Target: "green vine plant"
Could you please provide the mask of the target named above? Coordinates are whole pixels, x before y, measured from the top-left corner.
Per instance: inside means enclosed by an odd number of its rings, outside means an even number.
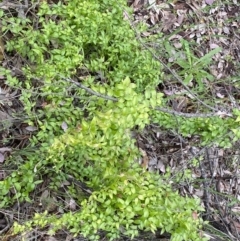
[[[80,2],[76,0],[65,0],[51,5],[42,0],[37,9],[37,19],[33,20],[31,16],[24,18],[11,17],[2,19],[2,30],[13,34],[14,38],[7,42],[6,48],[9,53],[16,53],[27,61],[22,70],[24,81],[12,75],[10,70],[1,68],[1,72],[6,76],[8,85],[21,90],[21,98],[29,124],[38,127],[38,132],[31,139],[30,147],[35,151],[24,154],[24,159],[16,169],[0,182],[0,207],[8,207],[15,202],[31,201],[30,194],[45,177],[49,177],[51,190],[58,190],[63,182],[70,178],[85,183],[90,190],[90,194],[83,197],[78,197],[76,187],[68,187],[81,209],[75,213],[67,212],[59,216],[48,212],[38,213],[29,221],[14,224],[14,233],[23,233],[37,227],[46,228],[51,235],[60,229],[66,229],[75,235],[80,234],[93,240],[100,239],[99,232],[103,230],[111,241],[124,234],[132,238],[138,235],[139,231],[170,232],[172,241],[193,240],[207,240],[200,232],[204,221],[195,214],[203,210],[198,199],[183,197],[169,184],[167,179],[142,169],[136,161],[140,155],[133,137],[133,129],[141,130],[148,124],[154,122],[167,129],[175,128],[178,122],[180,132],[184,135],[200,133],[205,144],[211,141],[222,132],[230,129],[236,136],[240,135],[237,126],[240,113],[236,112],[233,118],[190,118],[178,117],[177,123],[171,114],[156,111],[156,107],[161,106],[163,102],[163,95],[155,90],[160,81],[162,65],[152,58],[152,54],[141,46],[135,37],[135,33],[128,22],[123,19],[123,9],[131,13],[125,1],[103,0],[84,0]],[[227,139],[220,140],[219,145],[229,145],[231,136]],[[7,163],[13,163],[15,159],[14,153]]]
[[[141,128],[148,123],[149,101],[147,97],[138,96],[134,90],[136,86],[127,78],[112,91],[123,97],[117,102],[106,102],[106,112],[96,112],[91,122],[82,122],[78,130],[74,129],[68,131],[60,137],[56,138],[47,152],[47,161],[55,165],[53,167],[58,175],[71,174],[80,180],[84,178],[87,184],[93,191],[90,197],[81,202],[81,211],[73,214],[69,213],[65,214],[60,218],[46,215],[42,216],[36,215],[34,219],[23,226],[15,225],[15,230],[22,232],[34,225],[42,226],[54,224],[53,228],[49,230],[49,234],[53,234],[57,230],[67,226],[73,234],[80,234],[94,240],[100,238],[98,231],[103,230],[107,232],[107,236],[111,239],[119,238],[121,233],[133,237],[138,235],[139,230],[149,230],[154,232],[160,227],[162,232],[166,231],[172,233],[172,240],[201,240],[197,227],[201,224],[201,220],[192,218],[193,210],[202,210],[197,200],[181,197],[178,193],[173,191],[167,183],[159,177],[140,168],[137,163],[133,161],[136,157],[137,151],[129,131],[137,124]],[[186,208],[179,209],[179,205]]]

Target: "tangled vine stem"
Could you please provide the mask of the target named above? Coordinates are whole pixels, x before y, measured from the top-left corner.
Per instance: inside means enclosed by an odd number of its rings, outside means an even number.
[[[187,113],[179,112],[174,110],[170,110],[165,108],[157,107],[153,108],[158,111],[159,111],[170,114],[187,118],[206,118],[216,116],[232,116],[232,114],[218,111],[217,112],[209,113]],[[72,83],[82,89],[83,89],[90,94],[91,94],[104,99],[116,102],[118,102],[118,99],[114,97],[106,95],[101,94],[93,90],[74,80],[70,78],[61,77],[66,81]]]

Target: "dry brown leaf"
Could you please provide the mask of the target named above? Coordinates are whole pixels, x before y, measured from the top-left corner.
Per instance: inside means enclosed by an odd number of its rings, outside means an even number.
[[[219,92],[217,92],[216,95],[217,97],[222,99],[226,96],[224,95]]]
[[[178,21],[179,26],[183,23],[184,19],[185,16],[182,14],[178,14],[177,23]]]
[[[71,241],[73,238],[73,236],[69,234],[68,234],[65,240],[66,241]]]
[[[215,0],[205,0],[205,1],[208,5],[212,5],[214,1]]]
[[[192,216],[194,220],[197,220],[198,218],[198,214],[195,210],[193,213],[192,211]]]
[[[225,189],[225,185],[223,181],[222,180],[218,180],[216,187],[218,192],[221,193],[223,193]]]
[[[158,161],[156,157],[151,157],[148,164],[148,169],[149,171],[153,171],[156,170],[157,165]]]
[[[204,191],[201,189],[196,189],[194,193],[195,193],[195,194],[198,198],[202,198],[204,195]]]
[[[146,169],[148,168],[149,160],[149,159],[146,153],[143,149],[139,148],[139,149],[142,154],[142,161],[141,166]]]
[[[4,155],[0,152],[0,163],[3,163],[5,159]]]
[[[7,152],[11,152],[13,150],[11,148],[7,147],[3,147],[1,148],[0,149],[1,154],[2,153]]]
[[[131,6],[132,8],[133,6],[134,11],[136,11],[140,9],[141,7],[142,9],[143,4],[144,6],[145,0],[136,0],[134,1],[133,2]]]
[[[158,160],[157,167],[157,169],[161,171],[163,173],[167,172],[166,171],[165,166],[162,160],[160,160],[162,159]]]
[[[69,201],[69,205],[68,205],[70,210],[73,211],[75,211],[77,206],[75,200],[71,198]]]
[[[163,28],[163,32],[167,32],[166,31],[171,29],[174,24],[177,20],[176,16],[173,14],[167,11],[164,11],[163,16],[161,20]]]
[[[240,232],[240,223],[233,220],[231,222],[231,226],[234,226],[230,229],[233,230],[237,230],[235,231]]]
[[[218,44],[212,43],[208,46],[210,46],[210,49],[214,49],[220,47]]]
[[[154,25],[159,21],[158,16],[159,15],[152,13],[154,12],[150,12],[150,20],[153,25]]]
[[[181,97],[178,97],[173,100],[173,109],[180,112],[180,110],[181,112],[183,108],[187,106],[188,100],[189,99],[183,96],[179,96]]]
[[[25,129],[30,132],[34,132],[34,131],[38,130],[38,128],[34,126],[27,126]]]

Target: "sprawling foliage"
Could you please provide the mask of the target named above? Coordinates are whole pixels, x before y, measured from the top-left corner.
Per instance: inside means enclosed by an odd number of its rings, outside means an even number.
[[[163,114],[153,109],[162,104],[162,95],[154,89],[160,81],[161,65],[152,59],[151,53],[143,49],[135,38],[135,34],[128,22],[124,18],[129,10],[125,5],[126,1],[102,0],[91,0],[85,1],[69,0],[50,5],[43,0],[38,7],[38,20],[14,18],[2,20],[3,31],[11,31],[15,36],[7,45],[7,50],[15,52],[28,61],[23,70],[24,81],[12,76],[8,70],[3,70],[7,77],[9,86],[21,89],[22,93],[21,97],[30,124],[37,125],[39,130],[31,140],[31,146],[36,151],[27,153],[17,170],[12,172],[6,179],[0,182],[0,196],[1,206],[7,207],[16,201],[30,201],[29,195],[46,175],[50,180],[51,189],[56,190],[70,177],[85,183],[91,191],[91,196],[80,196],[75,185],[68,190],[81,207],[81,210],[75,213],[66,213],[59,217],[49,213],[38,214],[24,225],[15,224],[15,232],[22,232],[35,226],[44,227],[50,226],[49,231],[50,235],[60,228],[66,228],[76,235],[81,234],[92,239],[98,239],[99,231],[105,231],[111,240],[123,234],[133,237],[141,230],[150,230],[154,232],[158,229],[171,233],[172,240],[203,240],[198,231],[202,223],[201,219],[196,217],[195,212],[202,210],[198,200],[181,197],[164,178],[145,171],[136,163],[139,153],[132,136],[132,129],[137,128],[141,131],[151,120],[166,128],[178,128],[182,134],[200,133],[206,143],[230,129],[239,135],[237,127],[238,122],[229,118],[188,119],[179,118],[177,123],[170,114]],[[190,77],[200,74],[190,67],[186,67]],[[220,145],[229,145],[230,139],[220,141]],[[186,63],[182,61],[178,64],[185,68]]]

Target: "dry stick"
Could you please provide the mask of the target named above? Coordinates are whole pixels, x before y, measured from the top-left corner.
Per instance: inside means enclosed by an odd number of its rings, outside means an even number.
[[[92,90],[92,89],[89,88],[80,83],[73,80],[69,78],[62,78],[65,80],[74,84],[82,89],[83,89],[89,93],[96,96],[104,99],[109,100],[116,102],[118,101],[118,99],[110,96],[104,95]]]
[[[163,65],[174,77],[181,85],[183,85],[186,90],[195,98],[203,105],[208,108],[214,111],[215,112],[219,111],[218,110],[206,104],[200,99],[190,90],[188,86],[186,86],[180,77],[176,72],[169,67],[157,56],[155,54],[141,39],[141,38],[137,32],[136,28],[135,27],[130,20],[130,18],[127,12],[125,11],[124,10],[125,17],[126,15],[128,19],[130,24],[133,29],[135,33],[137,38],[142,45],[143,46],[151,53],[153,57]],[[213,113],[212,115],[214,115]]]
[[[170,114],[188,118],[204,118],[209,117],[218,116],[222,114],[230,116],[229,115],[231,114],[219,113],[212,113],[200,114],[202,113],[197,114],[178,112],[173,110],[169,110],[165,108],[157,107],[153,108],[158,111],[159,111]],[[87,87],[80,83],[73,80],[73,79],[62,77],[62,79],[63,79],[71,83],[72,83],[80,88],[85,90],[87,92],[98,97],[102,98],[106,100],[115,101],[113,102],[118,102],[118,99],[114,97],[101,94]]]
[[[170,110],[165,108],[157,107],[155,107],[155,111],[156,110],[170,114],[183,117],[190,118],[204,118],[216,116],[220,116],[221,114],[225,115],[230,116],[230,114],[224,113],[204,113],[206,114],[202,113],[187,113],[179,112],[174,110]]]

